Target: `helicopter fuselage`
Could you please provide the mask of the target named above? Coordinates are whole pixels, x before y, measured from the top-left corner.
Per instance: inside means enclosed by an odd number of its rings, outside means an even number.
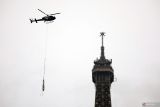
[[[42,18],[42,20],[47,21],[51,21],[56,19],[56,17],[54,16],[46,16]]]

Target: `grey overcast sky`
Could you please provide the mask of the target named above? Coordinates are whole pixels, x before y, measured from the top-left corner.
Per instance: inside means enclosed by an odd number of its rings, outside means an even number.
[[[159,92],[160,88],[160,0],[1,0],[0,3],[0,107],[94,107],[95,92],[95,88],[92,82],[92,73],[93,61],[100,56],[100,49],[101,41],[99,36],[99,32],[104,31],[108,35],[104,38],[105,52],[106,58],[114,60],[112,64],[117,81],[112,84],[111,91],[112,107],[142,107],[142,102],[160,102],[160,96]],[[44,12],[49,13],[61,12],[61,13],[54,22],[50,24],[46,24],[42,22],[30,24],[29,18],[40,18],[45,16],[36,9],[42,9]],[[46,89],[44,94],[42,97],[41,89],[43,72],[43,63],[45,39],[48,35],[47,50],[46,73]]]

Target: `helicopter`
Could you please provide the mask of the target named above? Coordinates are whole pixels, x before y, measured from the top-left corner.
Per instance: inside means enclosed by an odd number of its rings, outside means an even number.
[[[45,16],[40,19],[35,19],[37,18],[33,19],[29,19],[31,23],[35,22],[38,23],[38,21],[50,22],[54,22],[52,21],[56,19],[55,15],[57,14],[61,14],[60,13],[48,14],[47,14],[41,10],[39,9],[38,8],[39,11],[46,15],[47,16]]]

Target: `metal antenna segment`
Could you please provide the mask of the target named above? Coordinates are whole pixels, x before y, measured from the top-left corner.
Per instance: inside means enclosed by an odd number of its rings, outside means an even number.
[[[103,37],[105,36],[105,32],[100,32],[101,35],[99,36],[102,36],[102,48],[103,46]]]
[[[102,36],[102,42],[101,51],[101,55],[100,59],[105,59],[104,52],[103,39],[104,35],[105,37],[105,32],[100,32],[100,36]]]

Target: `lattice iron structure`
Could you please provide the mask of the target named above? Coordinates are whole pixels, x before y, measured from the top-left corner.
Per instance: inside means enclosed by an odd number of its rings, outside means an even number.
[[[92,79],[94,83],[96,88],[95,103],[95,107],[111,107],[111,96],[110,91],[111,83],[112,83],[114,79],[114,75],[112,65],[111,67],[112,60],[109,60],[105,58],[104,53],[103,38],[105,35],[105,33],[103,32],[101,32],[100,35],[102,38],[101,54],[100,59],[95,60],[94,62],[94,66],[92,70]]]

